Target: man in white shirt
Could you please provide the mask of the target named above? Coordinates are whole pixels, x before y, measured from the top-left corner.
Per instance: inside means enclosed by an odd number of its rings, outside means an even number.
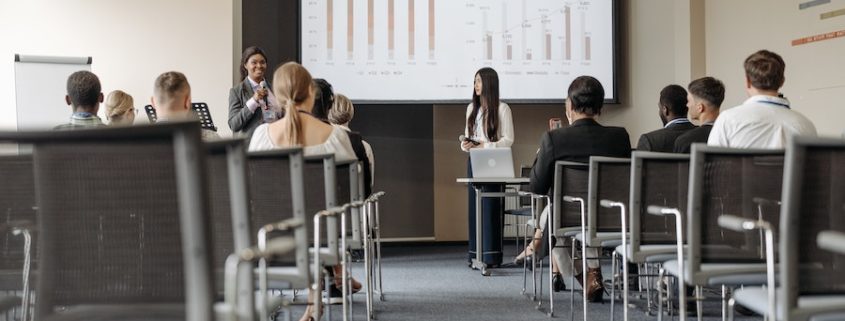
[[[785,64],[783,60],[778,54],[765,50],[760,50],[747,58],[744,64],[746,76],[746,91],[750,97],[741,105],[722,112],[714,124],[708,140],[708,145],[743,148],[780,149],[785,148],[787,137],[796,135],[809,136],[816,136],[817,132],[811,121],[801,114],[791,109],[790,102],[778,93],[785,80],[784,76]]]

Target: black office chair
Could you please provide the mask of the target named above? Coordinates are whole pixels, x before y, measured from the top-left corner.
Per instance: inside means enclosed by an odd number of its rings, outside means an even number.
[[[18,309],[25,298],[29,298],[30,290],[30,280],[34,279],[34,274],[37,269],[37,256],[35,243],[33,238],[37,235],[34,226],[36,222],[34,179],[31,155],[0,156],[0,181],[6,182],[0,186],[0,290],[6,294],[4,309],[0,309],[0,313],[6,312],[7,316],[24,313]],[[29,244],[25,241],[30,238]]]

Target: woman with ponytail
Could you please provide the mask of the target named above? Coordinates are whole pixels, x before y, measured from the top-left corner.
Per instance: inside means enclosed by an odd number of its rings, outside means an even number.
[[[466,115],[465,139],[461,143],[461,149],[466,152],[474,148],[512,147],[514,135],[511,111],[507,104],[500,101],[499,92],[499,79],[497,73],[494,69],[486,67],[477,71],[474,77],[474,86],[472,96],[472,102],[467,106]],[[482,201],[483,238],[482,251],[482,261],[489,265],[500,265],[502,261],[502,216],[503,201],[499,198],[487,198]],[[468,192],[468,228],[469,247],[468,260],[470,261],[476,257],[476,226],[475,191],[473,187],[469,185]],[[486,185],[481,188],[481,192],[503,192],[503,185]],[[468,160],[467,171],[467,177],[473,177],[470,163]]]
[[[294,146],[302,146],[306,155],[333,153],[337,161],[354,160],[356,157],[346,132],[339,127],[328,124],[313,116],[312,112],[314,107],[315,91],[311,75],[303,66],[294,62],[289,62],[279,67],[275,72],[273,78],[273,91],[278,103],[284,110],[284,117],[276,122],[263,124],[257,127],[250,142],[249,151],[266,150]]]

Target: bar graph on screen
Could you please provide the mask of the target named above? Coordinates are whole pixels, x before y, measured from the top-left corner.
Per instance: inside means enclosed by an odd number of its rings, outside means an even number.
[[[472,84],[471,75],[480,67],[489,66],[498,70],[503,83],[501,96],[512,99],[561,99],[564,93],[548,91],[550,83],[559,88],[579,75],[587,74],[595,76],[608,87],[614,85],[614,0],[301,0],[302,4],[301,35],[301,56],[303,64],[315,74],[331,79],[334,84],[354,99],[377,100],[397,100],[410,98],[424,100],[445,100],[464,99]],[[375,95],[371,89],[374,83],[381,89]],[[410,95],[401,88],[414,88]],[[615,93],[614,88],[606,88],[608,93]]]

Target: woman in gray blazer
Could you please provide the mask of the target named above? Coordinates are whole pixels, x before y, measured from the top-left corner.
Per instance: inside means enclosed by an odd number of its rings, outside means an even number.
[[[255,45],[245,49],[242,56],[240,68],[240,75],[243,80],[231,89],[229,95],[229,117],[228,124],[233,133],[246,135],[250,139],[253,132],[260,124],[272,122],[282,117],[282,112],[272,92],[270,83],[265,78],[267,67],[267,57],[263,50]]]

